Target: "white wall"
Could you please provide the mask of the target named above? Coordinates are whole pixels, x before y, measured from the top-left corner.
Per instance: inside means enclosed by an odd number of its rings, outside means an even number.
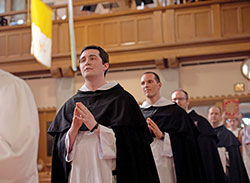
[[[26,80],[27,83],[30,87],[33,93],[37,106],[40,108],[56,107],[56,79],[52,78],[47,78],[49,79],[40,79]]]
[[[189,93],[190,97],[216,96],[241,94],[245,94],[250,93],[250,82],[242,76],[240,69],[242,62],[235,62],[233,63],[223,63],[204,65],[191,66],[181,67],[180,70],[180,86]],[[245,83],[245,92],[239,93],[234,91],[234,83]]]

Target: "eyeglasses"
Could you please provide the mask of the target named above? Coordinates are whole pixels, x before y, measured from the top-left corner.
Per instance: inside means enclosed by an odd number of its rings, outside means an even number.
[[[173,98],[172,101],[176,101],[179,100],[177,101],[186,100],[186,98]]]
[[[235,119],[226,119],[226,121],[225,119],[226,123],[237,122],[237,120]]]

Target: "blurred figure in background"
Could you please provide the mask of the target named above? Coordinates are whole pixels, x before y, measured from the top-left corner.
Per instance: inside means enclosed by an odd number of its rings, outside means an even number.
[[[222,120],[222,113],[221,109],[217,106],[211,106],[208,111],[208,120],[213,127],[217,136],[219,140],[218,144],[217,145],[218,148],[225,148],[226,152],[224,153],[220,153],[222,162],[226,167],[226,172],[227,182],[230,183],[249,183],[249,179],[242,158],[240,151],[240,143],[237,138],[233,135],[233,133],[226,128]]]
[[[0,69],[0,183],[38,183],[37,158],[39,138],[39,124],[37,108],[31,91],[27,84],[21,79],[11,74]]]
[[[205,118],[198,114],[193,110],[189,110],[189,96],[187,92],[185,90],[181,89],[175,89],[177,90],[173,91],[171,96],[172,102],[174,102],[186,111],[191,119],[192,119],[195,125],[199,131],[198,142],[201,153],[202,159],[203,164],[205,169],[206,177],[208,183],[221,183],[225,182],[225,176],[223,168],[217,148],[218,139],[210,123]]]
[[[228,129],[232,131],[233,133],[238,139],[241,143],[242,144],[241,149],[242,156],[246,169],[247,169],[248,177],[250,176],[250,126],[246,125],[242,119],[242,115],[241,113],[237,113],[234,117],[235,118],[229,119],[227,120],[228,124]],[[241,124],[243,127],[245,128],[241,128]]]
[[[135,1],[137,8],[138,9],[142,9],[146,8],[155,7],[156,5],[156,3],[152,0],[135,0]]]

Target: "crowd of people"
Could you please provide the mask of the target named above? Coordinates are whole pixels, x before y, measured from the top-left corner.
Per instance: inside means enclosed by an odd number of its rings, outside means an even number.
[[[218,106],[211,106],[208,111],[208,120],[189,108],[189,94],[182,89],[173,90],[170,101],[160,95],[162,84],[159,76],[154,72],[146,72],[142,75],[140,84],[145,96],[145,101],[139,106],[133,96],[128,92],[117,82],[106,82],[105,76],[109,68],[109,56],[104,49],[98,46],[88,46],[82,49],[79,60],[80,70],[85,82],[76,94],[66,101],[57,114],[47,132],[53,137],[53,145],[51,179],[52,183],[141,183],[249,183],[250,157],[250,127],[246,125],[242,129],[239,124],[244,124],[240,114],[230,119],[226,117]],[[0,182],[11,183],[38,182],[37,171],[34,167],[37,153],[39,129],[37,113],[32,94],[26,84],[21,80],[5,72],[0,70],[0,87],[1,105],[5,112],[1,109],[0,148],[0,164],[5,166],[0,166]],[[20,164],[27,164],[27,168],[20,171]],[[5,99],[3,104],[1,98]]]

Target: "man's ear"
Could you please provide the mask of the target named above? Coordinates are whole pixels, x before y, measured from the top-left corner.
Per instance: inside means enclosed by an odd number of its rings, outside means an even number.
[[[109,66],[109,63],[105,63],[103,64],[104,70],[104,71],[108,70]]]
[[[160,82],[161,83],[157,83],[159,84],[159,88],[163,87],[162,86],[162,83]]]

